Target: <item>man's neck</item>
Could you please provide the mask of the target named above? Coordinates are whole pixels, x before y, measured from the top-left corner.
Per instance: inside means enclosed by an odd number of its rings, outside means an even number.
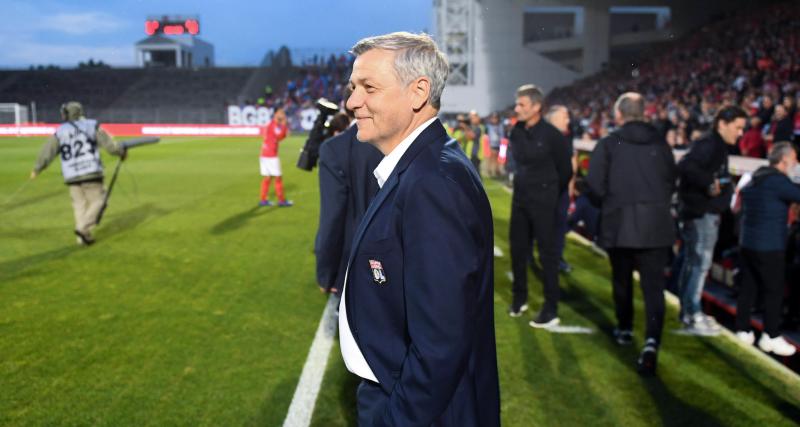
[[[424,109],[415,114],[412,120],[407,127],[394,138],[384,142],[374,144],[379,151],[385,156],[392,152],[402,141],[416,129],[427,121],[436,116],[436,110]]]
[[[541,116],[539,113],[524,123],[526,128],[530,128],[536,125],[541,119]]]

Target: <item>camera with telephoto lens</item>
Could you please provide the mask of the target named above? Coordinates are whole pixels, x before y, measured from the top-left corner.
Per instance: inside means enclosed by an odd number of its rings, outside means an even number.
[[[319,148],[321,144],[329,136],[326,127],[326,123],[329,117],[339,111],[338,105],[324,98],[320,98],[316,103],[319,113],[315,120],[314,124],[304,145],[297,163],[297,167],[303,170],[310,171],[317,165],[319,154]]]

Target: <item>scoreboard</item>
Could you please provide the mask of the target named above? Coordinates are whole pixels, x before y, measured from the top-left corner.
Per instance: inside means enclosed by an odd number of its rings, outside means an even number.
[[[196,17],[166,17],[155,18],[151,17],[145,21],[145,33],[150,36],[158,34],[171,35],[198,35],[200,31],[199,19]]]

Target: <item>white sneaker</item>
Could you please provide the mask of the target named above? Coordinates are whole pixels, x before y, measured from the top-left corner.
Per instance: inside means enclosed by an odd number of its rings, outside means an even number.
[[[785,340],[782,336],[778,336],[775,338],[770,338],[767,333],[762,333],[761,337],[759,340],[758,345],[761,350],[772,353],[779,356],[790,356],[796,353],[796,348]]]
[[[737,331],[736,334],[737,338],[744,343],[748,345],[753,345],[755,341],[755,337],[753,332],[751,331]]]

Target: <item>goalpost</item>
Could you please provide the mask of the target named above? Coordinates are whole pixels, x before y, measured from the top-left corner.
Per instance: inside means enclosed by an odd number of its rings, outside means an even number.
[[[0,134],[7,135],[13,135],[20,136],[20,128],[23,126],[31,123],[30,109],[28,106],[16,103],[0,103],[0,130]]]
[[[30,114],[29,107],[18,103],[0,103],[0,124],[12,124],[16,126],[19,126],[30,122]]]

